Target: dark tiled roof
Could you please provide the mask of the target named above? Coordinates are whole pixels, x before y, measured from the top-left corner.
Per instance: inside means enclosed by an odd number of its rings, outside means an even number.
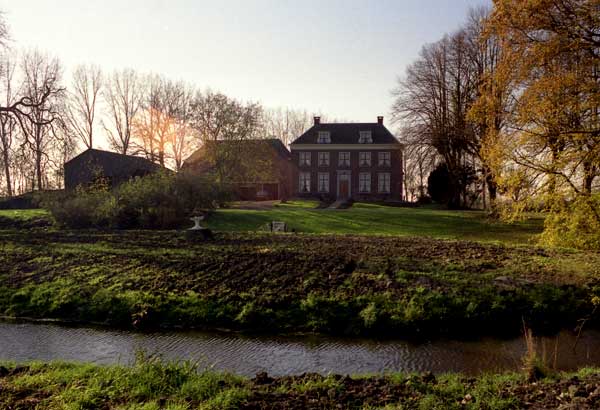
[[[145,158],[129,155],[125,155],[113,152],[94,149],[88,149],[64,164],[64,181],[66,189],[73,189],[80,185],[86,185],[92,183],[101,177],[109,177],[110,185],[115,186],[133,177],[146,175],[163,169],[169,171]]]
[[[272,147],[277,154],[284,159],[289,159],[291,155],[289,151],[281,141],[282,140],[271,138],[273,139],[256,139],[240,141],[235,141],[235,143],[248,144],[268,144],[268,146]],[[203,161],[206,155],[205,151],[205,147],[201,147],[190,155],[184,162],[184,167],[187,167],[199,162]],[[221,140],[216,143],[221,144],[234,143],[234,141]]]
[[[395,144],[399,142],[384,125],[377,123],[323,123],[314,125],[298,138],[292,142],[292,145],[299,144],[318,144],[318,131],[330,131],[331,144],[359,144],[359,135],[360,131],[371,131],[373,144]]]
[[[157,170],[162,167],[145,158],[131,155],[126,155],[118,153],[96,149],[87,149],[87,150],[78,155],[65,163],[66,167],[69,163],[79,162],[85,158],[92,158],[105,166],[104,171],[104,175],[109,176],[113,174],[117,174],[125,169],[130,169],[135,168],[147,170]]]
[[[277,152],[281,157],[286,158],[290,158],[290,152],[280,139],[267,139],[264,141],[267,141]]]

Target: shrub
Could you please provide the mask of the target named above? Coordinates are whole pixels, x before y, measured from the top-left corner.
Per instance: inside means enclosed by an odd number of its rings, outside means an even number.
[[[428,205],[432,203],[432,199],[431,198],[429,195],[423,194],[418,197],[417,201],[416,201],[418,205]]]
[[[105,185],[96,185],[86,189],[78,188],[74,193],[55,196],[43,202],[44,207],[48,209],[58,224],[72,228],[87,228],[92,227],[101,228],[110,226],[116,214],[116,200],[114,196]]]
[[[223,204],[229,200],[229,193],[219,185],[208,179],[185,173],[173,174],[164,172],[133,179],[110,191],[106,185],[98,185],[86,188],[81,188],[45,203],[45,207],[50,210],[58,224],[74,228],[104,227],[131,228],[155,228],[164,229],[175,228],[184,224],[191,215],[212,209]]]
[[[360,311],[360,316],[364,323],[364,328],[370,328],[374,326],[378,319],[378,315],[377,306],[372,302],[366,307]]]
[[[545,220],[543,232],[540,239],[541,243],[546,245],[570,247],[582,249],[596,250],[600,250],[600,194],[595,194],[590,196],[581,196],[569,203],[562,201],[556,201]]]
[[[477,179],[475,170],[471,166],[467,165],[462,166],[452,172],[449,168],[446,163],[440,163],[430,174],[428,178],[427,188],[428,194],[433,201],[440,204],[445,204],[450,208],[460,208],[468,203],[466,197],[461,199],[461,196],[467,196],[470,187]],[[470,198],[471,202],[474,198]]]

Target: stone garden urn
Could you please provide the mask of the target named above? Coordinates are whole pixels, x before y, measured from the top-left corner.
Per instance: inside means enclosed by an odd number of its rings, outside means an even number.
[[[189,218],[194,224],[194,226],[186,230],[186,235],[189,240],[211,240],[215,238],[211,230],[200,225],[200,221],[201,223],[205,218],[204,214],[199,216],[194,216]]]

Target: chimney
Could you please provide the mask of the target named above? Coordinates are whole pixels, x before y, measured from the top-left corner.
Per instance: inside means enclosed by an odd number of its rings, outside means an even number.
[[[384,117],[382,116],[378,116],[377,118],[377,122],[379,125],[383,125],[383,121]]]
[[[314,125],[319,125],[320,123],[320,121],[321,117],[319,116],[314,116]]]

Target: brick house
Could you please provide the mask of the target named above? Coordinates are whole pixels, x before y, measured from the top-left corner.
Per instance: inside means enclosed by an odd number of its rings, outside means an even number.
[[[403,177],[402,156],[402,146],[383,124],[383,117],[378,117],[376,123],[320,123],[320,117],[314,117],[314,125],[298,138],[290,145],[292,162],[292,191],[295,196],[309,198],[352,199],[361,201],[402,200]]]
[[[195,173],[199,175],[217,175],[217,167],[216,162],[220,162],[221,166],[227,169],[227,174],[223,182],[229,185],[234,196],[238,200],[269,200],[286,199],[290,197],[291,184],[290,153],[283,143],[278,139],[259,139],[255,140],[231,141],[218,141],[207,144],[196,151],[185,160],[181,171]]]

